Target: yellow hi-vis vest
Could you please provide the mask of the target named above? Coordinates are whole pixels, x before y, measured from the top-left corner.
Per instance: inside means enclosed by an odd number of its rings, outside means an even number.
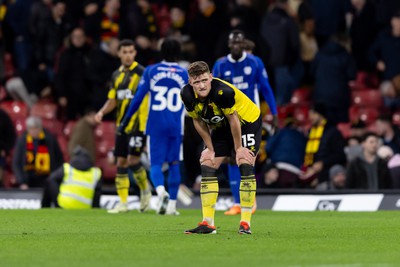
[[[95,191],[95,187],[101,176],[101,170],[97,167],[93,167],[86,171],[82,171],[74,168],[68,163],[63,163],[64,172],[64,176],[63,181],[60,187],[60,191],[57,199],[59,206],[65,209],[90,209],[92,206],[93,199]]]

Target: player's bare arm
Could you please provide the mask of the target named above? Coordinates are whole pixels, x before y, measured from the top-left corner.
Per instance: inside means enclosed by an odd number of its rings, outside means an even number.
[[[103,116],[111,112],[117,105],[117,100],[115,99],[108,99],[100,110],[96,113],[95,118],[96,122],[100,123],[102,120]]]

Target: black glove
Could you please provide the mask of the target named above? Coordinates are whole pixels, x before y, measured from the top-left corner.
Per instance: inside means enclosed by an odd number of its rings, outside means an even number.
[[[276,134],[278,132],[279,128],[279,122],[278,117],[277,115],[273,115],[272,128],[273,134]]]
[[[126,125],[125,127],[125,123],[123,120],[118,127],[117,130],[117,135],[122,135],[125,131]]]

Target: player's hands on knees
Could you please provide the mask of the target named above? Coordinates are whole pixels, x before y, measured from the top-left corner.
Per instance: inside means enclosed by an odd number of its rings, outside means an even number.
[[[253,165],[254,165],[256,155],[250,150],[249,149],[244,147],[241,147],[236,150],[236,162],[239,166],[242,163],[247,163]]]
[[[200,159],[200,164],[206,163],[206,161],[210,161],[206,164],[210,164],[211,161],[211,164],[213,167],[215,164],[215,153],[214,151],[207,148],[202,151]]]

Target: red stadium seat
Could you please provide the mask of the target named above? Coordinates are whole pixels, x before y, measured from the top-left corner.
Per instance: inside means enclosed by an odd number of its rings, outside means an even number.
[[[101,157],[96,160],[96,166],[100,168],[102,171],[102,175],[103,179],[108,180],[114,180],[117,170],[116,165],[109,162],[108,161],[107,157]]]
[[[373,73],[369,73],[362,71],[361,71],[357,73],[356,79],[349,82],[349,86],[352,91],[369,90],[367,89],[374,88],[378,88],[379,86],[379,79],[377,75]]]
[[[107,121],[105,121],[98,125],[95,130],[95,134],[96,138],[100,140],[109,139],[115,139],[116,127],[115,122]]]
[[[350,137],[351,133],[351,123],[339,123],[337,126],[338,130],[341,132],[342,136],[346,139]]]
[[[1,101],[7,97],[7,92],[4,87],[0,85],[0,101]]]
[[[294,117],[299,125],[307,125],[309,122],[308,118],[308,114],[310,109],[308,106],[299,106],[294,108],[294,112],[293,113]]]
[[[369,73],[364,71],[359,71],[357,74],[356,78],[356,82],[359,84],[365,85],[367,87],[378,87],[379,85],[379,79],[377,75],[373,73]]]
[[[57,115],[57,106],[55,103],[47,101],[39,101],[32,106],[31,111],[31,115],[40,117],[43,119],[51,120],[56,119]]]
[[[50,132],[57,136],[59,136],[63,135],[63,124],[62,122],[55,119],[42,119],[42,124],[44,128],[45,128]]]
[[[352,99],[353,105],[360,107],[371,107],[378,108],[382,106],[383,104],[383,100],[379,90],[367,90],[363,91],[353,91],[352,94]]]
[[[4,188],[11,188],[16,187],[17,183],[16,177],[15,176],[11,170],[5,170],[4,175],[4,179],[3,184]]]
[[[18,119],[14,121],[14,124],[17,135],[20,136],[26,129],[26,124],[25,120]]]
[[[20,101],[5,101],[1,103],[1,108],[5,110],[9,115],[11,119],[15,122],[17,120],[21,120],[25,121],[29,114],[29,108],[24,102]]]
[[[100,157],[104,157],[107,156],[108,152],[113,150],[115,146],[115,139],[113,138],[108,138],[104,139],[96,141],[96,155]]]
[[[67,139],[68,140],[70,139],[71,135],[71,134],[76,123],[76,121],[68,121],[65,125],[63,131],[64,135]]]
[[[392,123],[395,125],[400,126],[400,110],[398,110],[394,112],[392,116]]]
[[[283,120],[284,119],[288,116],[292,115],[294,111],[294,105],[292,104],[285,104],[287,105],[278,106],[277,108],[278,114],[278,118]]]
[[[4,56],[4,73],[6,78],[9,78],[15,75],[15,68],[13,64],[13,62],[12,55],[9,53],[5,53]]]
[[[349,112],[350,121],[356,121],[360,120],[364,122],[366,125],[370,125],[371,123],[375,122],[379,115],[379,113],[377,109],[372,107],[363,107],[354,106],[350,107]]]
[[[292,94],[291,101],[289,101],[293,104],[298,105],[310,105],[311,101],[311,94],[310,89],[306,88],[298,88],[300,89],[296,89]]]

